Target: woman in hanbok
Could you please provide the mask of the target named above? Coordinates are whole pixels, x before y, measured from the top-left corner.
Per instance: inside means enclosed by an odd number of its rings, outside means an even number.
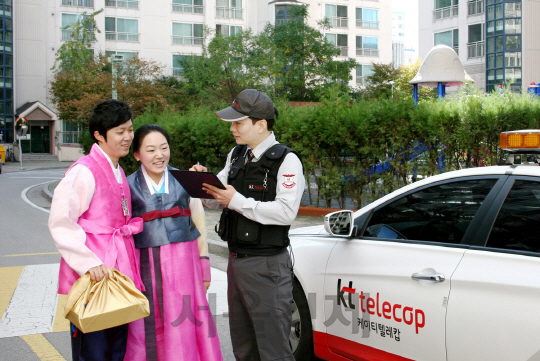
[[[134,361],[140,360],[175,361],[209,361],[222,360],[219,342],[215,325],[206,297],[206,292],[210,284],[210,264],[206,239],[206,230],[204,211],[200,199],[191,198],[168,170],[170,154],[168,133],[161,127],[154,124],[147,124],[136,130],[133,142],[133,154],[136,160],[141,162],[141,168],[127,178],[131,191],[133,216],[144,218],[144,231],[134,236],[135,246],[140,251],[141,277],[146,290],[144,294],[149,300],[151,313],[149,317],[130,324],[125,360]]]

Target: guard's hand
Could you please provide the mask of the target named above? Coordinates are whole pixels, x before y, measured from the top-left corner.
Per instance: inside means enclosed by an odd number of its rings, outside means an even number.
[[[197,165],[193,165],[189,170],[189,171],[206,172],[208,171],[206,167],[202,166],[203,165],[195,164]]]
[[[214,197],[220,205],[228,206],[231,200],[236,193],[236,191],[234,187],[230,185],[225,185],[226,189],[221,189],[206,183],[203,183],[203,190]]]
[[[92,281],[98,282],[102,280],[104,278],[108,279],[108,270],[103,264],[98,266],[91,268],[86,272],[90,274],[90,276]]]
[[[209,281],[203,281],[203,286],[205,290],[206,294],[210,286],[211,282]]]

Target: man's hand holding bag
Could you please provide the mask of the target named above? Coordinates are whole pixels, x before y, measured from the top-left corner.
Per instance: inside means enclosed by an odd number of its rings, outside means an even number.
[[[81,276],[74,284],[68,295],[64,311],[65,317],[80,330],[85,333],[98,331],[125,324],[149,316],[150,312],[148,299],[135,287],[133,281],[114,268],[108,268],[109,276],[98,282],[91,281],[89,273]]]

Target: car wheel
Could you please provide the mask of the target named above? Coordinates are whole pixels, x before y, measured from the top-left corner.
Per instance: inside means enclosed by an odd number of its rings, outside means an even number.
[[[295,279],[293,279],[293,301],[291,305],[292,315],[291,331],[289,339],[290,345],[296,361],[309,361],[313,360],[314,354],[313,334],[311,318],[307,300],[303,290],[299,282]]]

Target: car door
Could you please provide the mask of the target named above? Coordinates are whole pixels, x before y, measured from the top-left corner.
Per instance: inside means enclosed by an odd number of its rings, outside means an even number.
[[[451,279],[451,291],[447,309],[447,344],[448,360],[540,360],[540,345],[538,341],[540,326],[540,184],[538,177],[521,177],[510,177],[504,186],[497,200],[488,212],[483,228],[479,229],[473,247],[465,252],[463,259]]]
[[[389,359],[446,360],[445,335],[445,323],[446,305],[450,291],[450,278],[466,251],[470,224],[494,187],[503,183],[497,176],[489,177],[476,177],[438,182],[410,191],[379,206],[367,215],[359,215],[367,220],[362,224],[357,224],[361,236],[337,242],[329,258],[325,280],[325,314],[329,348],[333,352],[353,360]]]

